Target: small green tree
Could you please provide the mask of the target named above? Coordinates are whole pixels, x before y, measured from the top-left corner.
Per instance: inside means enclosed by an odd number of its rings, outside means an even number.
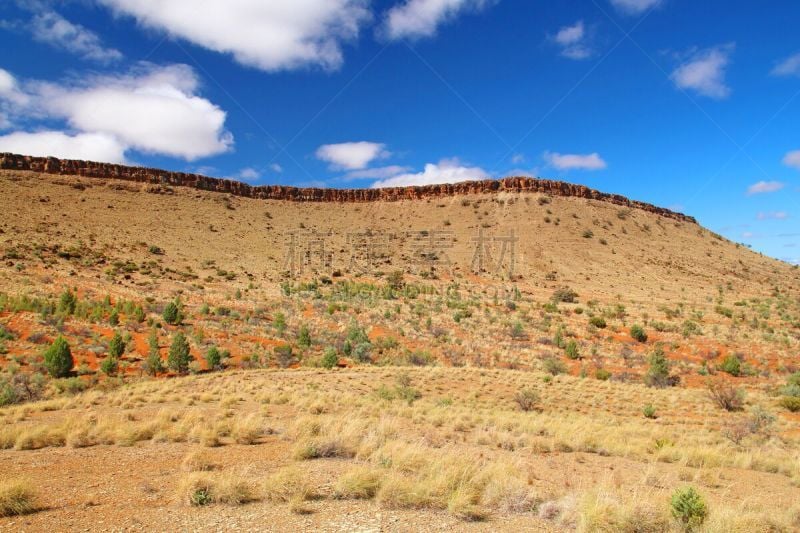
[[[182,332],[178,332],[174,337],[168,353],[167,366],[173,371],[179,374],[184,374],[188,371],[188,367],[191,360],[190,349],[188,342],[185,336]]]
[[[330,369],[337,365],[338,365],[339,358],[335,348],[331,347],[327,347],[323,355],[321,363],[324,368]]]
[[[274,352],[278,365],[282,368],[287,368],[292,364],[294,360],[293,351],[291,345],[281,345],[274,348]]]
[[[310,347],[311,343],[311,338],[310,331],[307,325],[303,324],[300,328],[298,335],[297,342],[298,346],[305,348]]]
[[[112,376],[116,374],[118,370],[119,366],[118,359],[110,355],[104,359],[100,365],[100,370],[107,375]]]
[[[733,376],[739,376],[741,372],[741,363],[738,357],[732,354],[725,357],[721,365],[720,369],[729,374]]]
[[[109,357],[114,358],[118,358],[124,354],[125,348],[125,344],[122,337],[116,330],[109,344]]]
[[[564,348],[565,344],[563,336],[563,332],[561,327],[559,327],[556,331],[556,332],[553,339],[553,344],[558,347],[560,348]]]
[[[662,346],[658,345],[650,356],[649,368],[645,377],[645,383],[649,386],[662,388],[671,385],[671,379],[669,373],[670,367]]]
[[[70,373],[74,365],[74,360],[72,356],[70,348],[63,336],[59,335],[48,349],[44,353],[44,361],[45,367],[51,376],[57,378],[67,377]]]
[[[705,519],[707,514],[707,507],[701,495],[692,487],[685,488],[676,490],[672,495],[670,504],[672,515],[683,527],[687,531],[691,531],[701,526]]]
[[[566,344],[565,351],[566,355],[571,359],[575,360],[580,358],[578,346],[576,340],[571,340]]]
[[[183,318],[181,310],[178,301],[170,301],[167,305],[164,310],[162,316],[165,322],[171,325],[178,325],[182,322]]]
[[[207,364],[208,370],[214,370],[220,368],[222,359],[220,352],[216,346],[211,346],[206,353],[205,358]]]
[[[635,323],[630,329],[630,333],[632,338],[639,342],[645,343],[648,337],[643,327]]]
[[[158,342],[157,332],[154,328],[150,334],[148,340],[148,347],[149,345],[148,355],[143,365],[144,370],[151,376],[155,376],[164,371],[164,365],[161,358]]]
[[[285,331],[287,326],[286,319],[285,315],[281,312],[277,312],[274,317],[273,325],[278,334],[282,336]]]
[[[140,323],[144,321],[145,319],[145,313],[142,307],[138,305],[134,308],[133,313],[133,317],[136,322]]]
[[[117,310],[118,309],[112,309],[112,310],[109,316],[109,323],[111,326],[115,326],[119,325],[119,314]]]
[[[523,324],[519,321],[515,321],[511,328],[511,337],[515,339],[519,339],[524,337],[524,329]]]
[[[66,288],[60,297],[59,303],[57,308],[59,313],[67,315],[72,315],[75,311],[77,303],[77,298],[75,294],[68,288]]]

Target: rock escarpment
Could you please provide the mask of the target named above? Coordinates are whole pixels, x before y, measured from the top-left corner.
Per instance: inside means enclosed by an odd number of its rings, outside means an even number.
[[[627,207],[639,209],[677,220],[696,223],[692,217],[650,204],[629,199],[620,195],[604,193],[584,186],[557,181],[526,177],[511,177],[495,180],[472,181],[450,184],[372,189],[348,189],[304,188],[276,185],[253,186],[233,180],[207,177],[202,175],[97,162],[28,156],[0,152],[0,169],[38,172],[39,173],[125,180],[134,182],[186,187],[231,194],[248,198],[313,202],[357,202],[410,200],[469,194],[504,192],[532,192],[565,197],[574,197],[598,200]]]

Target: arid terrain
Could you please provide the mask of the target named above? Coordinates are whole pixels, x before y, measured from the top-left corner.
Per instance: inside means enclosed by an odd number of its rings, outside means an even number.
[[[611,531],[800,531],[800,270],[729,241],[681,215],[615,199],[511,189],[457,191],[358,201],[257,198],[171,183],[0,169],[0,517],[0,530],[153,530],[450,531],[454,530]],[[51,361],[67,344],[72,362],[61,371]]]

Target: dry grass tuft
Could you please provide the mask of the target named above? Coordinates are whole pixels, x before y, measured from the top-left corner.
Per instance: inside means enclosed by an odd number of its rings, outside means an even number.
[[[204,449],[197,449],[188,453],[183,460],[182,465],[182,470],[189,472],[206,472],[218,469],[219,465],[213,461],[208,451]]]
[[[371,499],[375,497],[380,487],[385,472],[369,467],[358,467],[347,472],[340,477],[334,487],[334,497],[342,499]]]
[[[36,495],[29,482],[22,479],[9,479],[0,481],[0,516],[4,517],[8,516],[28,514],[37,511],[36,499]]]
[[[318,495],[313,484],[306,473],[294,464],[280,469],[268,477],[264,484],[264,494],[266,499],[279,502],[306,501],[316,499]]]
[[[202,506],[214,503],[218,503],[230,505],[240,505],[257,500],[254,488],[251,483],[240,476],[230,472],[217,475],[213,475],[206,472],[193,472],[186,476],[179,484],[178,493],[179,499],[193,506]]]

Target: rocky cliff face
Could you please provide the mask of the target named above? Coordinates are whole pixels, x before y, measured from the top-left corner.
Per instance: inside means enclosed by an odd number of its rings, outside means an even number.
[[[642,202],[630,200],[624,196],[604,193],[584,186],[564,182],[524,177],[509,177],[497,180],[487,180],[426,186],[371,189],[342,189],[304,188],[276,185],[252,186],[241,182],[186,173],[105,163],[26,156],[8,153],[0,153],[0,169],[30,171],[49,174],[69,175],[122,180],[144,183],[188,187],[209,191],[226,193],[250,198],[295,201],[344,202],[395,201],[470,194],[501,192],[533,192],[566,197],[577,197],[603,201],[623,206],[640,209],[685,222],[696,223],[695,218]]]

